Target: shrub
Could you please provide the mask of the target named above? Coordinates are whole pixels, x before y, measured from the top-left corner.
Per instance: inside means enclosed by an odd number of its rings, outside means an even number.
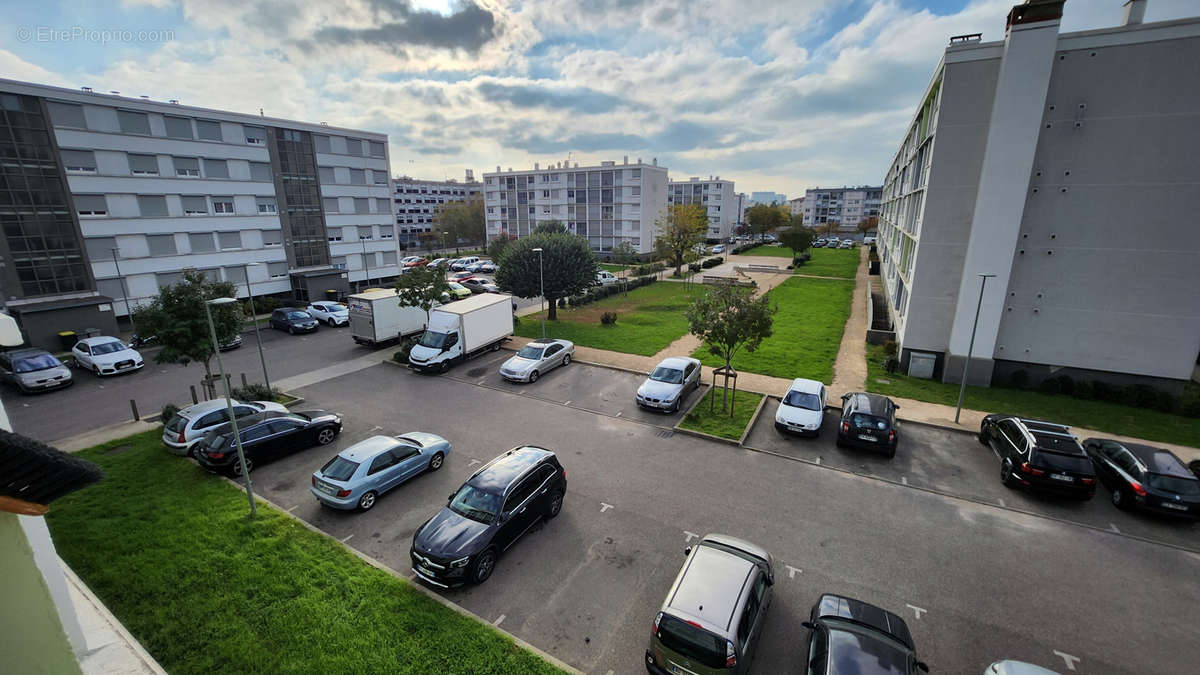
[[[272,296],[263,296],[255,299],[255,308],[258,313],[270,313],[279,307],[280,303],[278,299]]]
[[[567,302],[567,298],[563,297],[565,298],[560,298],[558,301],[558,307],[561,308],[566,308],[568,303]]]
[[[164,425],[178,412],[179,408],[173,404],[168,403],[162,408],[161,415],[161,421]]]
[[[1095,400],[1108,401],[1115,401],[1119,399],[1121,389],[1107,382],[1098,380],[1092,383],[1093,392]]]
[[[687,267],[690,272],[695,273],[700,272],[702,268],[700,263],[689,263]]]
[[[1180,402],[1180,407],[1179,411],[1182,415],[1190,417],[1200,418],[1200,393],[1194,392],[1190,394],[1185,388],[1185,392]]]
[[[417,338],[409,338],[409,339],[402,341],[398,350],[394,354],[392,359],[398,363],[407,364],[408,362],[410,350],[417,344]],[[516,322],[516,318],[514,315],[514,323]]]
[[[278,394],[280,393],[278,389],[269,389],[265,384],[259,383],[252,383],[245,386],[233,388],[231,392],[232,397],[241,400],[254,400],[273,401]]]
[[[1060,393],[1060,385],[1057,377],[1051,377],[1043,380],[1037,387],[1042,393],[1051,394],[1056,394]]]
[[[1132,395],[1131,400],[1137,407],[1152,408],[1157,407],[1161,399],[1159,391],[1150,386],[1142,384],[1138,384],[1132,386]]]
[[[614,325],[617,321],[618,316],[616,312],[609,311],[603,313],[600,319],[600,323],[603,325]]]
[[[1094,392],[1092,382],[1084,380],[1074,384],[1072,395],[1076,398],[1087,400],[1094,398]]]
[[[896,373],[900,366],[900,360],[894,356],[888,356],[884,362],[884,367],[887,373],[892,374]]]
[[[886,340],[883,345],[883,350],[886,356],[895,356],[898,350],[898,346],[896,341],[892,340]]]
[[[1009,380],[1009,386],[1016,389],[1024,389],[1028,384],[1029,379],[1027,371],[1023,369],[1018,369],[1011,374]]]

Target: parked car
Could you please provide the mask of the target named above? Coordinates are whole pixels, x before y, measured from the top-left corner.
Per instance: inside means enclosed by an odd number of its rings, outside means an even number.
[[[866,235],[863,240],[863,244],[866,245],[874,244],[876,241],[876,237],[872,235]],[[1015,663],[1014,661],[1009,663]]]
[[[189,455],[193,445],[209,431],[229,421],[228,404],[224,398],[204,401],[179,410],[165,423],[161,441],[170,453],[181,456]],[[264,401],[243,401],[233,400],[233,412],[238,419],[266,412],[287,413],[287,408],[281,404]]]
[[[76,363],[79,367],[91,371],[98,376],[111,375],[139,370],[144,367],[144,361],[139,352],[115,337],[98,336],[83,339],[77,342],[71,350]]]
[[[409,432],[396,437],[376,435],[359,442],[343,450],[312,475],[311,492],[322,505],[338,509],[368,511],[375,505],[379,497],[420,473],[440,469],[451,450],[451,444],[440,436],[423,432]]]
[[[533,341],[527,344],[518,352],[503,363],[500,368],[500,375],[507,380],[534,383],[543,374],[557,367],[569,364],[574,355],[574,344],[566,340],[557,339]]]
[[[896,425],[896,411],[899,407],[886,396],[860,392],[852,392],[842,396],[842,412],[836,440],[837,447],[858,447],[878,451],[890,458],[895,456],[898,440]]]
[[[430,262],[428,266],[439,268],[443,268],[447,267],[450,260],[449,258],[437,258]]]
[[[721,673],[742,674],[750,671],[756,646],[762,633],[766,612],[771,602],[774,579],[772,556],[760,547],[737,538],[719,534],[707,534],[698,543],[685,549],[686,559],[654,619],[650,641],[645,656],[646,669],[653,675],[671,675],[683,673]]]
[[[307,332],[314,332],[318,330],[318,321],[310,313],[295,307],[283,307],[273,311],[269,321],[271,327],[280,330],[284,330],[292,334]]]
[[[726,248],[724,244],[720,244],[713,247],[711,252],[714,254],[723,254]]]
[[[420,256],[412,256],[404,263],[404,267],[409,268],[421,267],[429,264],[429,260]]]
[[[1176,455],[1166,449],[1102,438],[1089,438],[1083,442],[1083,447],[1092,460],[1098,479],[1109,489],[1112,503],[1122,510],[1135,509],[1184,518],[1200,519],[1200,481]]]
[[[243,344],[243,335],[239,333],[233,336],[230,340],[218,344],[218,349],[223,352],[238,348]]]
[[[619,282],[619,278],[607,270],[601,270],[596,271],[595,286],[605,286],[614,284]]]
[[[464,287],[468,289],[472,293],[476,294],[490,292],[499,292],[499,288],[490,282],[484,279],[475,277],[471,277],[458,282]]]
[[[45,391],[73,385],[73,377],[70,369],[45,350],[34,348],[23,348],[0,353],[0,376],[6,382],[15,387],[22,393],[28,394],[38,391]]]
[[[493,261],[488,260],[484,260],[477,263],[477,271],[480,273],[489,274],[493,274],[497,271],[498,267]]]
[[[406,256],[400,259],[399,264],[400,267],[407,267],[414,266],[410,263],[414,263],[419,260],[423,259],[422,256],[413,255],[411,256]]]
[[[980,442],[991,447],[1001,460],[1001,479],[1006,487],[1015,488],[1020,486],[1089,500],[1096,491],[1096,475],[1090,458],[1066,426],[1052,423],[999,414],[990,414],[983,419],[979,435]]]
[[[700,360],[688,357],[669,357],[662,361],[638,388],[635,399],[638,406],[662,410],[672,413],[677,412],[688,393],[699,386],[701,368]]]
[[[238,429],[247,471],[252,471],[256,466],[316,445],[329,445],[342,430],[342,420],[338,415],[320,410],[303,412],[288,412],[266,411],[238,419]],[[238,459],[232,424],[226,422],[205,434],[195,445],[193,455],[201,465],[211,470],[236,476],[242,476],[242,464]]]
[[[781,400],[775,416],[775,428],[781,432],[788,432],[811,436],[819,435],[824,416],[824,410],[826,403],[827,391],[823,383],[812,379],[795,378]]]
[[[1060,675],[1057,671],[1053,671],[1039,666],[1023,662],[1011,660],[1005,660],[991,663],[983,675]]]
[[[537,522],[554,518],[561,510],[567,486],[566,473],[554,452],[540,447],[524,446],[511,449],[480,468],[455,492],[449,496],[447,505],[415,531],[410,552],[414,573],[425,582],[444,588],[485,582],[493,572],[497,559]]]
[[[306,310],[312,317],[332,327],[349,324],[349,311],[346,305],[338,302],[334,302],[322,301],[309,304]]]
[[[844,249],[850,249],[854,247],[854,243],[853,240],[848,239],[840,241],[839,248]]]
[[[448,283],[450,289],[443,300],[445,302],[472,296],[472,292],[469,288],[457,282],[452,281]]]
[[[472,263],[466,266],[464,269],[473,273],[483,273],[483,270],[487,265],[486,261],[477,261],[479,262]]]
[[[457,259],[450,264],[450,269],[456,271],[462,271],[469,265],[479,262],[479,258],[476,256],[468,256]]]
[[[839,238],[834,237],[827,240],[826,245],[827,248],[837,248],[840,244]]]
[[[817,238],[819,239],[814,240],[812,244],[813,247],[818,248],[824,247],[826,243],[826,239],[822,238]]]
[[[823,593],[811,610],[809,620],[802,623],[809,631],[807,645],[807,673],[814,675],[848,675],[852,673],[870,672],[883,674],[910,675],[918,670],[928,672],[927,665],[917,659],[914,642],[907,625],[901,617],[891,612],[855,599]],[[866,664],[871,668],[859,668]]]
[[[458,271],[449,275],[448,280],[460,283],[461,285],[464,281],[475,278],[471,272],[465,271]]]

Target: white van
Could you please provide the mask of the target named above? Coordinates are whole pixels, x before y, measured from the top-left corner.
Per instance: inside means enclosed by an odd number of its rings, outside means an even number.
[[[598,286],[605,286],[617,283],[620,280],[613,274],[606,270],[598,270],[596,274],[595,285]]]

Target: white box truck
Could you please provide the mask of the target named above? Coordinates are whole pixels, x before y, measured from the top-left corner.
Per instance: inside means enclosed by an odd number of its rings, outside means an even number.
[[[371,289],[366,291],[348,296],[347,302],[351,335],[356,343],[372,346],[392,343],[406,336],[423,332],[428,322],[428,314],[419,307],[400,305],[397,293],[394,289]]]
[[[472,357],[485,351],[499,349],[503,342],[513,334],[513,301],[511,295],[484,293],[433,309],[429,313],[428,325],[418,344],[412,347],[409,356],[410,367],[420,371],[445,372],[455,363]]]

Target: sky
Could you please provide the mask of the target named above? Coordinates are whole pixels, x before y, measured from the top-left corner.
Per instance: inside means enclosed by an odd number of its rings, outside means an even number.
[[[0,77],[70,87],[82,87],[229,110],[388,133],[393,174],[431,179],[462,178],[465,170],[526,169],[568,159],[581,165],[630,156],[670,167],[672,179],[714,175],[735,181],[737,191],[775,191],[798,197],[807,187],[879,184],[951,35],[982,33],[984,40],[1002,40],[1005,17],[1017,0],[276,0],[43,0],[10,5],[0,35]],[[1123,0],[1067,0],[1061,31],[1087,30],[1120,24]],[[1146,22],[1200,15],[1195,0],[1148,0]]]

